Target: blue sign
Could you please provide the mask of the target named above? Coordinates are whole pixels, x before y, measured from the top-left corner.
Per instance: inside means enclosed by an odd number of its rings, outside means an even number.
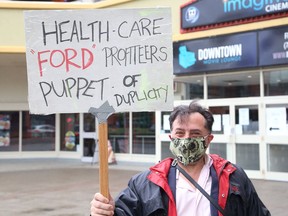
[[[243,19],[260,16],[271,14],[277,14],[283,12],[288,11],[288,0],[257,0],[259,1],[251,0],[203,0],[199,1],[196,0],[188,4],[183,5],[181,8],[181,28],[184,29],[202,26],[230,21]]]
[[[233,69],[254,67],[257,66],[257,32],[248,32],[250,33],[245,33],[211,38],[195,40],[176,42],[173,44],[174,68],[174,74],[183,74],[207,71],[226,70]]]
[[[288,62],[288,26],[283,26],[285,27],[281,27],[264,30],[259,31],[259,65],[264,66],[282,64],[287,64]]]

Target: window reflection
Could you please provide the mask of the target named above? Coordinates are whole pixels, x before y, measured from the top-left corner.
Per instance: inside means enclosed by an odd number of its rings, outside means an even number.
[[[279,71],[272,71],[264,72],[264,86],[265,96],[287,95],[288,95],[288,71],[286,70],[281,70]]]
[[[170,157],[174,158],[174,155],[171,153],[170,148],[170,142],[164,141],[165,142],[161,142],[161,160],[165,159],[166,158]]]
[[[164,133],[169,133],[170,131],[170,124],[169,120],[170,114],[172,112],[161,112],[161,132]]]
[[[237,106],[236,109],[235,117],[236,121],[236,134],[242,135],[243,134],[257,134],[259,133],[259,129],[258,110],[258,106],[254,105],[256,106]]]
[[[192,98],[196,98],[203,99],[204,97],[204,93],[203,76],[182,76],[178,77],[175,77],[176,84],[174,88],[174,91],[176,95],[179,95],[180,94],[184,100],[188,100]]]
[[[96,128],[95,125],[95,116],[90,113],[84,113],[84,132],[93,132],[97,131],[94,129]]]
[[[239,165],[243,168],[249,170],[259,170],[260,168],[259,146],[258,144],[237,144],[236,142],[236,163]]]
[[[129,153],[129,113],[116,113],[109,116],[107,123],[108,121],[108,138],[110,141],[114,152],[117,153]]]
[[[23,135],[22,150],[25,151],[54,151],[55,149],[55,115],[30,115],[29,112],[25,111],[24,113],[23,111],[23,123],[22,127]]]
[[[73,114],[61,114],[61,124],[60,143],[60,150],[63,151],[76,151],[77,149],[77,145],[79,145],[79,114],[75,114],[71,113]]]
[[[230,119],[229,108],[228,106],[224,106],[222,107],[209,107],[209,109],[213,114],[214,118],[214,122],[212,130],[213,135],[214,134],[222,134],[229,135],[230,133]]]
[[[224,158],[227,158],[227,147],[226,149],[227,144],[225,143],[216,143],[212,142],[214,143],[210,143],[209,148],[209,153],[213,154],[217,154]]]
[[[208,99],[225,98],[249,97],[261,96],[260,95],[260,77],[259,79],[260,74],[258,73],[238,73],[232,74],[230,73],[228,77],[227,74],[219,75],[208,76],[207,78],[208,88]]]
[[[97,153],[95,154],[99,153],[96,151],[96,143],[95,139],[87,138],[86,137],[83,141],[84,149],[83,155],[86,157],[94,157],[94,153]]]
[[[134,113],[133,114],[133,134],[132,149],[133,153],[140,154],[155,154],[155,113],[153,112],[142,112],[136,113],[138,112]]]
[[[287,145],[273,144],[268,144],[268,158],[267,163],[268,171],[280,172],[284,172],[288,173],[288,165],[287,167],[288,161],[288,157],[287,159],[288,151],[288,147]]]
[[[0,114],[0,151],[19,151],[19,112],[9,112],[1,111]]]

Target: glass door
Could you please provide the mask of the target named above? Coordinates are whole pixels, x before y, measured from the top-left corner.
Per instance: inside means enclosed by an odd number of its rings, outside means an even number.
[[[262,154],[261,149],[263,150],[263,146],[264,144],[261,139],[259,128],[259,113],[260,113],[258,104],[242,104],[240,105],[235,105],[235,141],[236,163],[244,169],[248,173],[250,177],[255,178],[263,178],[261,170],[261,157],[265,157],[265,154]]]
[[[80,137],[82,145],[83,150],[82,153],[82,161],[85,162],[94,162],[94,163],[98,162],[98,149],[97,142],[98,136],[96,126],[96,120],[95,116],[89,113],[83,113],[85,114],[81,114],[81,130]]]
[[[279,180],[288,179],[288,161],[287,157],[288,153],[288,144],[287,140],[288,128],[288,104],[282,103],[276,104],[266,104],[265,109],[265,113],[266,123],[265,128],[266,134],[265,138],[267,149],[267,178],[274,180]]]
[[[231,159],[231,155],[227,153],[230,147],[229,144],[230,143],[231,127],[230,120],[231,118],[229,106],[228,105],[226,106],[210,106],[209,109],[213,114],[214,118],[214,122],[212,130],[212,134],[214,135],[214,138],[209,147],[209,152],[215,154],[217,154],[224,158],[229,159],[227,158]]]
[[[255,104],[255,99],[246,99],[245,102],[238,99],[229,99],[224,102],[213,100],[209,100],[209,110],[213,113],[214,117],[213,132],[214,138],[209,147],[209,153],[213,153],[217,154],[233,163],[235,163],[244,169],[251,178],[263,178],[264,176],[262,170],[265,169],[265,163],[266,159],[264,144],[261,138],[260,128],[259,125],[263,123],[259,117],[261,112],[259,104]]]

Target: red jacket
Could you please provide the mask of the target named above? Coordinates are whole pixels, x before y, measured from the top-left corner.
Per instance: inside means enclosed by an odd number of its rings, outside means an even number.
[[[171,158],[167,158],[158,164],[150,168],[151,172],[152,171],[148,177],[148,179],[163,188],[166,192],[169,198],[169,216],[177,216],[176,206],[172,192],[169,185],[166,177],[168,172],[169,172],[173,159]],[[222,158],[217,155],[210,155],[213,161],[213,165],[216,171],[217,175],[219,179],[219,196],[218,198],[219,202],[218,204],[224,209],[225,207],[228,195],[229,187],[229,175],[237,169],[230,163],[226,160]],[[219,216],[221,215],[219,212]]]
[[[133,176],[130,180],[126,189],[121,192],[115,200],[115,216],[123,215],[124,216],[158,216],[162,215],[177,216],[176,204],[175,201],[172,187],[168,180],[173,160],[172,158],[165,159],[148,170]],[[253,185],[242,168],[238,167],[217,155],[210,155],[213,161],[213,164],[210,169],[210,174],[212,178],[211,196],[214,200],[218,200],[218,204],[223,208],[228,216],[270,216],[270,213],[258,197]],[[211,216],[221,216],[221,214],[211,203]]]

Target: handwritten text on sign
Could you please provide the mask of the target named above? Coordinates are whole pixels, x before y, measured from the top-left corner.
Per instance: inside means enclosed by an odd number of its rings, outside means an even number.
[[[29,100],[30,112],[40,114],[86,112],[92,107],[99,107],[106,101],[113,106],[116,112],[135,111],[171,110],[173,105],[172,41],[170,9],[166,8],[147,9],[91,10],[55,11],[25,11],[26,55],[27,60]]]

